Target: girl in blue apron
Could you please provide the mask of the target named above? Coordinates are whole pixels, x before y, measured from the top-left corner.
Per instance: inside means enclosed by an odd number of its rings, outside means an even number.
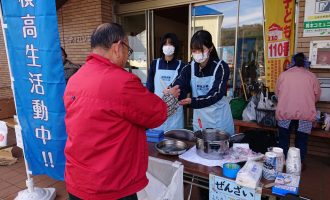
[[[193,127],[194,131],[201,129],[199,128],[198,119],[200,119],[203,128],[215,128],[226,132],[231,135],[234,134],[234,125],[230,107],[226,95],[227,82],[229,78],[230,70],[228,64],[219,59],[215,48],[212,42],[212,36],[208,31],[203,30],[195,32],[191,40],[191,46],[193,61],[184,67],[171,85],[172,86],[179,85],[182,94],[191,92],[193,97],[180,100],[180,105],[190,105],[190,107],[194,109],[193,114]]]
[[[167,33],[162,37],[161,42],[161,47],[160,52],[162,56],[160,58],[153,60],[149,69],[147,81],[147,88],[152,92],[159,96],[161,98],[163,94],[164,89],[168,87],[173,81],[185,64],[179,60],[176,59],[179,51],[179,43],[177,38],[175,34],[171,33]],[[171,116],[159,127],[154,129],[159,129],[165,131],[175,129],[180,129],[184,128],[184,119],[183,106],[181,106],[177,109],[176,113]]]

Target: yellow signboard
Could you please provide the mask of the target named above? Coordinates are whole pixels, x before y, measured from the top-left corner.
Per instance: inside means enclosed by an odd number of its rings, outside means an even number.
[[[265,64],[266,82],[266,86],[269,87],[270,91],[275,91],[276,81],[280,73],[287,67],[290,62],[290,59],[294,52],[294,43],[295,15],[295,0],[265,0],[265,31],[264,35],[265,47]]]

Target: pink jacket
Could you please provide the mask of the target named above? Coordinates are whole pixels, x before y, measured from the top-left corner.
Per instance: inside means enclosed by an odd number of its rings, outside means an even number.
[[[319,82],[315,75],[311,72],[302,67],[293,67],[280,74],[278,81],[277,79],[276,89],[275,93],[278,98],[278,103],[276,111],[276,120],[302,120],[315,121],[316,111],[315,103],[319,100],[321,91]]]

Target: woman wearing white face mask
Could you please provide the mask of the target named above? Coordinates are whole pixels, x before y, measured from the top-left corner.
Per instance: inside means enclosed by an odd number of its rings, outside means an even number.
[[[179,51],[179,43],[177,38],[175,34],[171,33],[166,33],[161,40],[161,45],[160,52],[162,56],[160,58],[153,60],[149,69],[147,81],[147,87],[149,91],[153,92],[160,97],[164,96],[163,95],[164,86],[163,84],[164,82],[167,88],[174,79],[179,73],[185,64],[181,60],[177,60],[177,56]],[[175,114],[168,118],[164,123],[164,124],[155,129],[160,129],[165,131],[173,129],[180,129],[184,128],[184,119],[183,108],[184,107],[180,106]]]
[[[180,105],[190,105],[190,107],[194,109],[193,118],[193,125],[194,131],[199,130],[198,119],[200,119],[204,128],[214,128],[225,131],[230,134],[234,134],[234,125],[229,103],[226,97],[226,89],[230,71],[227,63],[219,59],[215,48],[212,42],[212,36],[208,31],[202,30],[196,32],[191,39],[191,46],[193,61],[184,67],[171,85],[172,86],[179,85],[182,95],[191,92],[192,94],[192,98],[185,98],[180,101]]]

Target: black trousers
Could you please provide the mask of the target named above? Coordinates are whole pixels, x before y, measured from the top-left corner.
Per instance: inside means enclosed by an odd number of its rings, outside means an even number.
[[[286,158],[287,156],[288,151],[290,144],[289,146],[290,140],[290,134],[292,129],[293,129],[296,135],[295,140],[295,147],[299,148],[300,149],[301,161],[304,161],[305,157],[307,153],[307,149],[308,143],[309,134],[308,134],[301,132],[298,131],[299,122],[296,120],[292,120],[290,124],[288,129],[282,128],[283,127],[278,127],[279,137],[279,148],[280,146],[283,150]]]
[[[136,192],[135,194],[130,195],[122,198],[118,200],[138,200]],[[69,196],[69,200],[83,200],[79,198],[69,193],[68,192]]]

